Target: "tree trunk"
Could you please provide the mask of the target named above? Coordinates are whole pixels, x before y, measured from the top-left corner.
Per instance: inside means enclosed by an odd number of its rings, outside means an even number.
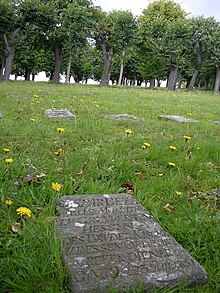
[[[3,75],[5,63],[5,58],[2,58],[2,62],[0,72],[0,80],[3,79]]]
[[[122,53],[121,62],[120,73],[118,81],[118,85],[121,85],[122,83],[123,72],[124,66],[124,61],[125,51],[123,48]]]
[[[216,76],[214,88],[214,93],[219,93],[220,87],[220,66],[218,66],[216,70]]]
[[[36,80],[35,79],[35,74],[32,73],[32,81]]]
[[[113,54],[113,50],[111,47],[108,53],[106,50],[106,46],[104,42],[100,42],[100,43],[102,50],[103,65],[104,65],[103,71],[100,84],[102,86],[108,86],[110,78],[110,74],[109,73],[111,65]]]
[[[31,73],[29,70],[25,70],[25,79],[26,81],[30,81],[30,77]]]
[[[195,86],[196,82],[196,81],[199,74],[199,70],[197,69],[195,69],[192,77],[190,81],[189,87],[191,91]]]
[[[167,86],[168,90],[173,91],[175,90],[176,84],[177,79],[178,71],[177,67],[173,66],[172,66],[170,70],[168,81]]]
[[[71,54],[70,54],[68,62],[67,71],[65,82],[66,83],[70,82],[70,73],[72,61],[72,57]]]
[[[159,88],[161,84],[160,80],[161,79],[157,78],[157,87]]]
[[[62,45],[58,43],[55,43],[55,66],[54,75],[53,79],[55,83],[59,83],[60,77],[60,70],[62,55]]]
[[[6,50],[5,65],[5,69],[3,79],[5,80],[9,80],[12,69],[12,66],[15,54],[15,46],[13,45],[9,45],[9,43],[6,35],[4,32],[3,36],[5,44]],[[10,37],[10,41],[14,41],[14,40],[18,33],[20,29],[21,28],[17,28],[11,32]]]
[[[150,86],[148,86],[152,89],[153,88],[155,88],[155,79],[151,79],[149,80]]]
[[[207,77],[204,81],[204,84],[203,88],[206,89],[208,88],[209,80]]]

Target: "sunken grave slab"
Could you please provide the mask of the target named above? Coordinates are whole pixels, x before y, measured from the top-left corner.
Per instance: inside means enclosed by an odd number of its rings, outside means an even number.
[[[57,235],[61,236],[63,240],[62,251],[63,262],[69,268],[69,281],[71,290],[76,293],[103,292],[107,292],[109,286],[116,289],[121,292],[126,289],[131,289],[141,283],[148,292],[161,288],[166,288],[182,283],[187,286],[192,287],[204,284],[208,281],[205,270],[174,240],[136,200],[134,197],[128,194],[114,194],[112,195],[89,195],[63,196],[57,203],[58,216],[56,222]]]
[[[111,114],[113,115],[109,115],[101,116],[106,119],[117,120],[121,121],[125,120],[140,121],[140,119],[132,115],[126,114]]]
[[[16,95],[15,94],[11,95],[12,98],[19,99],[24,99],[28,98],[28,96],[22,95]]]
[[[180,122],[180,123],[183,122],[193,123],[197,123],[198,121],[193,119],[182,116],[174,115],[159,115],[159,118],[173,121]]]
[[[69,111],[66,109],[60,109],[54,110],[50,109],[46,109],[45,112],[45,116],[49,117],[48,118],[56,120],[56,119],[60,119],[64,118],[71,119],[75,118],[75,115],[74,115]]]

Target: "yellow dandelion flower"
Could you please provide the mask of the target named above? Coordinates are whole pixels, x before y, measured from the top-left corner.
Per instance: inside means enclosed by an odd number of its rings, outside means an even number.
[[[38,98],[38,95],[35,94],[34,97],[37,98]]]
[[[6,153],[7,153],[11,150],[9,148],[5,148],[2,150]]]
[[[151,146],[151,144],[146,142],[145,142],[142,147],[145,149],[146,148],[150,148]]]
[[[188,116],[192,116],[192,113],[188,112],[186,113]]]
[[[60,184],[56,182],[57,183],[52,183],[52,186],[53,190],[58,191],[61,189],[61,184]]]
[[[157,174],[161,177],[165,174],[162,173]]]
[[[178,191],[176,191],[176,194],[180,196],[180,195],[184,194],[182,192]]]
[[[58,150],[59,153],[62,153],[63,151],[62,147],[61,149],[60,147]]]
[[[166,165],[171,168],[176,166],[176,164],[172,162],[170,162]]]
[[[9,206],[11,206],[13,203],[13,201],[9,199],[7,199],[6,201],[5,199],[5,204]]]
[[[172,151],[177,149],[177,147],[173,146],[168,147],[172,150]]]
[[[25,207],[21,207],[16,210],[16,211],[18,215],[26,217],[25,216],[31,217],[32,211],[29,209]]]
[[[57,109],[56,108],[52,106],[52,109],[53,111]]]
[[[185,135],[182,137],[186,140],[185,141],[191,140],[192,138],[192,137]]]
[[[10,164],[14,163],[13,162],[13,159],[11,158],[7,158],[9,159],[5,159],[5,163]]]
[[[35,119],[33,118],[30,119],[32,120],[30,121],[35,122]]]
[[[57,128],[57,132],[62,133],[64,132],[64,128]]]
[[[123,131],[128,135],[129,135],[133,132],[132,131],[131,129],[127,129]]]

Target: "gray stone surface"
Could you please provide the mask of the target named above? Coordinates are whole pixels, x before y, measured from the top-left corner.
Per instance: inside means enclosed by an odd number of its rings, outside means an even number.
[[[60,109],[54,110],[50,109],[46,109],[45,112],[45,116],[46,116],[51,119],[55,119],[53,120],[65,118],[71,119],[75,118],[75,115],[74,115],[69,111],[66,109]]]
[[[186,122],[193,123],[197,123],[198,121],[193,119],[182,116],[174,115],[159,115],[159,118],[165,119],[178,122]]]
[[[106,292],[109,287],[118,289],[121,293],[124,289],[133,288],[140,282],[148,292],[161,288],[165,288],[176,285],[180,282],[187,286],[191,287],[203,284],[207,282],[207,278],[205,270],[174,240],[136,200],[132,195],[126,194],[115,194],[113,195],[87,195],[65,196],[60,199],[57,204],[58,216],[56,222],[57,234],[63,237],[62,255],[64,263],[69,268],[69,281],[72,292],[77,293],[102,292]]]
[[[210,191],[216,195],[220,195],[220,188],[215,188],[217,189],[213,189]]]
[[[27,96],[23,95],[16,95],[14,94],[10,96],[13,98],[18,99],[22,99],[29,98]]]
[[[132,115],[126,114],[111,114],[113,115],[109,115],[101,116],[106,119],[117,120],[130,120],[134,121],[138,121],[142,120]]]
[[[215,121],[212,123],[217,124],[219,124],[220,126],[220,121]]]

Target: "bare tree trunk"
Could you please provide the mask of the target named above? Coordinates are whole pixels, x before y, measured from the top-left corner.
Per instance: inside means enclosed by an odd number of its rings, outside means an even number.
[[[65,82],[66,83],[68,83],[70,80],[70,73],[72,61],[72,55],[70,54],[68,62],[67,71]]]
[[[195,69],[192,77],[190,81],[189,87],[191,91],[195,86],[196,82],[196,81],[199,74],[199,70],[197,69]]]
[[[12,69],[12,66],[15,54],[15,46],[13,45],[9,45],[9,43],[6,35],[4,32],[3,36],[5,44],[6,50],[5,65],[5,69],[3,79],[5,80],[9,80]],[[16,28],[15,30],[11,32],[10,37],[10,41],[13,41],[17,35],[20,29],[21,28]]]
[[[2,62],[0,72],[0,80],[3,79],[3,75],[5,63],[5,58],[2,58]]]
[[[178,71],[177,67],[173,66],[172,66],[170,70],[169,76],[168,80],[167,87],[170,91],[174,91],[176,86]]]
[[[104,66],[102,75],[100,85],[103,86],[108,86],[110,78],[110,73],[109,73],[111,65],[113,54],[113,50],[111,47],[108,53],[106,50],[106,46],[104,41],[100,42],[100,45],[102,49],[102,53],[103,63]]]
[[[150,79],[149,82],[150,82],[150,86],[148,87],[152,88],[155,88],[155,79]]]
[[[218,66],[216,70],[216,76],[214,88],[214,93],[219,93],[220,87],[220,66]]]
[[[30,77],[31,73],[29,70],[25,70],[25,79],[26,81],[30,81]]]
[[[62,55],[62,45],[58,43],[55,43],[55,65],[54,76],[53,78],[55,83],[59,83],[60,75],[60,70]]]
[[[122,81],[123,73],[124,65],[124,61],[125,51],[123,48],[122,53],[121,62],[120,73],[118,81],[118,85],[121,85]]]

